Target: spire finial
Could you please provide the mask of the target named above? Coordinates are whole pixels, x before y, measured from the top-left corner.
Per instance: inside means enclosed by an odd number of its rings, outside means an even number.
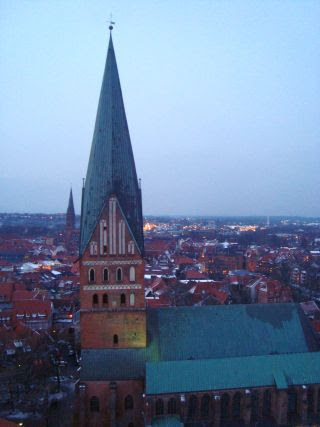
[[[115,25],[115,23],[112,19],[112,12],[110,15],[110,20],[106,22],[110,23],[109,24],[109,28],[110,32],[110,34],[113,29],[113,25]]]

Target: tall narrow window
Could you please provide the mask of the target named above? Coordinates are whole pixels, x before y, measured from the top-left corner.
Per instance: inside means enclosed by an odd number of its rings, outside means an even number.
[[[127,395],[125,398],[124,405],[125,410],[129,410],[133,409],[134,405],[133,397],[131,395]]]
[[[164,404],[162,399],[157,399],[155,406],[155,411],[156,415],[163,415],[164,411]]]
[[[95,396],[92,396],[90,400],[90,411],[93,412],[99,412],[99,405],[100,407],[99,402],[99,398]]]
[[[103,305],[106,306],[108,305],[108,295],[107,294],[103,294]]]
[[[89,282],[91,282],[91,283],[95,281],[95,271],[92,267],[89,271]]]
[[[122,275],[122,270],[119,266],[116,271],[116,280],[118,281],[122,281],[123,273]]]
[[[108,268],[104,268],[103,273],[103,280],[106,281],[104,282],[109,281],[109,272]]]
[[[93,241],[91,242],[90,243],[90,248],[89,246],[90,255],[93,256],[97,255],[98,247],[97,242]]]
[[[263,403],[262,412],[264,416],[269,416],[271,412],[271,393],[268,389],[264,391],[263,396]]]
[[[232,416],[234,420],[239,420],[241,415],[241,403],[242,397],[241,393],[237,392],[233,397],[232,404]]]
[[[100,221],[100,253],[101,255],[105,255],[107,252],[107,222],[105,219]]]
[[[131,266],[129,270],[129,278],[130,282],[134,282],[135,280],[135,267],[133,266]]]
[[[123,292],[120,297],[120,303],[121,305],[125,305],[126,303],[126,296]]]
[[[97,294],[94,294],[92,297],[92,302],[93,306],[97,306],[99,303],[99,299]]]
[[[209,416],[210,402],[210,396],[207,394],[206,394],[202,396],[201,401],[201,416],[204,417],[204,418]]]
[[[132,241],[131,240],[128,244],[128,253],[133,255],[135,251],[134,250],[134,242]]]
[[[191,395],[189,399],[188,409],[188,413],[189,417],[194,417],[196,415],[198,403],[197,396],[195,395]]]
[[[119,341],[118,336],[116,333],[114,336],[113,334],[113,344],[118,344]]]
[[[176,414],[177,412],[177,402],[175,398],[170,398],[168,402],[168,414]]]
[[[134,306],[135,302],[135,297],[134,293],[131,293],[130,296],[130,306]]]

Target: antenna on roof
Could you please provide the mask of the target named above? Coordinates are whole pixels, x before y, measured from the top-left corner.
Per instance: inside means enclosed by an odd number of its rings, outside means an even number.
[[[115,25],[115,23],[112,19],[112,12],[110,15],[110,20],[106,22],[110,23],[109,24],[109,27],[110,33],[113,29],[113,25]]]

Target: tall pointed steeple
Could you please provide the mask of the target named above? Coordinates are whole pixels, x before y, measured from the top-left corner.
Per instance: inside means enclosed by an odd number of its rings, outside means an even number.
[[[81,233],[80,240],[80,255],[84,252],[99,220],[99,216],[108,199],[112,195],[116,197],[135,241],[141,253],[143,253],[143,232],[142,213],[141,192],[139,188],[123,100],[111,33],[110,35],[107,57],[100,96],[92,144],[82,201]]]
[[[66,229],[69,230],[74,230],[75,226],[75,213],[73,199],[72,187],[70,190],[68,206],[66,216]]]

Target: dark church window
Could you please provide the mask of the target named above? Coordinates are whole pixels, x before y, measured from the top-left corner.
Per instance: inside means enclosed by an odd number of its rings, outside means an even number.
[[[98,297],[97,293],[96,295],[95,293],[92,297],[92,302],[93,306],[97,306],[99,302]]]
[[[263,394],[263,406],[262,410],[263,416],[267,416],[266,417],[270,416],[271,410],[271,394],[270,390],[265,390]]]
[[[134,405],[133,398],[131,395],[127,395],[125,398],[124,404],[125,410],[129,410],[133,409]]]
[[[313,388],[309,388],[307,394],[308,410],[308,414],[312,414],[314,411],[314,390]]]
[[[108,268],[105,268],[103,271],[103,280],[105,281],[109,281],[109,272]]]
[[[229,416],[229,412],[230,398],[229,394],[225,393],[222,395],[221,402],[221,420],[223,421],[227,420]]]
[[[89,271],[89,282],[94,282],[95,280],[95,271],[92,267]]]
[[[118,335],[116,334],[114,335],[113,336],[113,344],[118,344],[119,340],[118,339]]]
[[[201,399],[201,417],[207,417],[209,416],[210,404],[210,396],[206,394],[207,395],[203,395]]]
[[[259,416],[259,394],[256,390],[252,392],[251,399],[251,420],[252,422],[256,422]]]
[[[320,388],[318,388],[318,392],[317,405],[317,412],[320,413]]]
[[[123,292],[120,297],[120,301],[121,305],[125,305],[126,303],[126,296]]]
[[[196,415],[198,403],[197,397],[195,395],[191,395],[189,399],[188,408],[188,416],[190,417],[194,417]]]
[[[175,398],[170,398],[168,402],[168,414],[176,414],[177,412],[177,402]]]
[[[92,396],[90,400],[90,408],[91,412],[99,412],[99,398],[95,396]]]
[[[119,268],[117,268],[116,273],[116,280],[118,281],[122,281],[122,270],[119,266]]]
[[[289,389],[288,392],[288,413],[289,421],[291,417],[295,417],[296,416],[298,411],[297,412],[298,401],[297,394],[295,390],[293,389]]]
[[[241,393],[237,392],[234,396],[233,398],[232,405],[232,415],[233,419],[240,419],[241,411],[241,400],[242,396]]]
[[[164,413],[164,404],[162,399],[157,399],[155,406],[155,411],[156,415],[163,415]]]
[[[103,294],[103,305],[106,306],[108,305],[108,295],[107,294]]]

